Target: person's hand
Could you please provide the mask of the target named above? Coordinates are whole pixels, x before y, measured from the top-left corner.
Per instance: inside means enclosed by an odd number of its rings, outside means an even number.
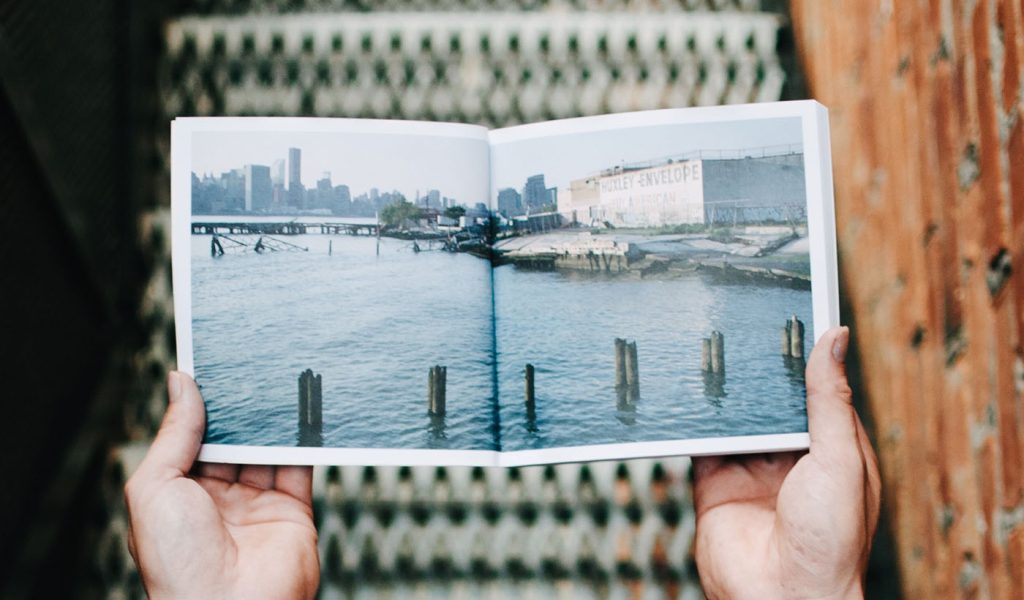
[[[311,508],[311,468],[195,463],[206,423],[203,401],[193,380],[183,373],[171,373],[168,378],[169,406],[159,432],[143,462],[124,487],[130,518],[129,547],[150,598],[313,598],[319,585],[319,565],[316,531]]]
[[[806,371],[808,425],[811,443],[809,452],[728,457],[694,458],[694,499],[696,514],[696,560],[703,589],[710,599],[737,598],[863,598],[863,574],[879,514],[880,482],[876,457],[853,406],[844,366],[849,333],[847,328],[833,328],[824,334],[814,348]]]

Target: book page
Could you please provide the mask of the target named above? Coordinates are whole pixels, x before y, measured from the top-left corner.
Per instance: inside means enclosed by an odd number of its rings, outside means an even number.
[[[208,420],[201,460],[278,464],[493,464],[498,442],[494,422],[494,372],[490,262],[471,251],[482,243],[488,217],[488,149],[486,129],[461,125],[333,119],[178,119],[173,128],[174,275],[179,368],[194,374],[206,402]]]
[[[748,452],[800,448],[808,445],[804,367],[816,336],[837,322],[831,188],[824,111],[813,102],[660,111],[567,120],[491,132],[492,201],[501,222],[495,248],[494,290],[503,465],[643,456]]]

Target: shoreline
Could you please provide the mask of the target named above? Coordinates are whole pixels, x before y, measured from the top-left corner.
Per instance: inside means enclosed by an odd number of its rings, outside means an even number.
[[[810,272],[806,233],[794,228],[761,228],[746,228],[737,236],[708,233],[652,234],[621,232],[560,231],[501,239],[493,245],[496,266],[508,264],[527,269],[599,273],[632,278],[671,278],[702,271],[726,283],[752,283],[782,286],[797,289],[810,289]]]

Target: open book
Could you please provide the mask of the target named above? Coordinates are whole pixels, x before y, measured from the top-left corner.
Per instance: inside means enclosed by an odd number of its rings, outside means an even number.
[[[172,124],[173,271],[179,369],[194,375],[206,400],[208,420],[201,460],[269,464],[382,464],[511,465],[681,454],[718,454],[807,448],[804,366],[814,340],[838,321],[834,220],[826,109],[815,102],[800,102],[665,110],[564,120],[493,130],[463,124],[339,119],[271,118],[184,118]]]

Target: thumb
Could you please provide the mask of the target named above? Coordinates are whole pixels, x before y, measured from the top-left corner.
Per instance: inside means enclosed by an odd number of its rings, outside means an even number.
[[[844,363],[849,341],[849,330],[846,326],[828,330],[814,346],[806,370],[808,427],[811,443],[810,453],[828,456],[844,455],[849,452],[860,453],[857,430],[857,417],[852,405],[852,393],[847,381]]]
[[[205,428],[205,410],[202,398],[196,385],[192,378],[182,372],[171,372],[168,376],[169,404],[158,433],[137,473],[145,477],[166,478],[181,477],[190,470],[198,454]]]

